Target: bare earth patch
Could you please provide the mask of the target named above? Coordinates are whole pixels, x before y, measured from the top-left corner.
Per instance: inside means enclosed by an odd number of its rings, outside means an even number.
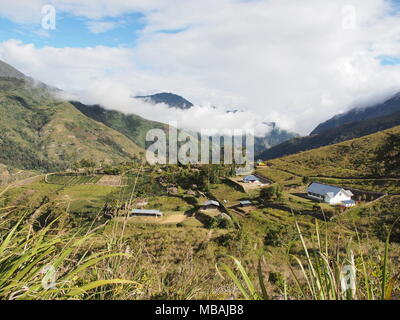
[[[122,180],[122,176],[104,175],[97,183],[97,185],[108,186],[121,186]]]
[[[163,224],[175,224],[180,223],[186,220],[187,218],[188,217],[183,214],[175,214],[168,216],[160,223]]]
[[[161,217],[153,217],[133,216],[129,217],[128,220],[129,222],[138,223],[148,223],[162,225],[173,224],[177,224],[182,222],[186,220],[187,216],[182,213],[180,214],[173,214]],[[117,217],[115,220],[123,222],[125,218],[121,217]]]

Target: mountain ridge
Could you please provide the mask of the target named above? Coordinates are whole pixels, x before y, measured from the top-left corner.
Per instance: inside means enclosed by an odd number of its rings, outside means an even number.
[[[0,134],[0,163],[24,170],[53,171],[66,169],[76,161],[96,158],[107,163],[117,163],[134,159],[140,157],[144,150],[123,134],[109,127],[86,116],[71,104],[58,98],[54,89],[27,76],[2,61],[0,67],[0,125],[1,129]]]
[[[176,108],[184,110],[188,110],[194,106],[194,104],[184,98],[183,97],[176,94],[163,92],[161,93],[157,93],[152,95],[142,96],[135,96],[136,99],[140,99],[153,104],[158,104],[163,103],[167,105],[171,108]]]
[[[269,149],[260,154],[261,159],[266,160],[274,159],[293,154],[345,141],[352,139],[361,137],[400,125],[400,112],[390,115],[377,118],[368,119],[363,121],[349,123],[323,131],[319,134],[291,139]]]
[[[370,119],[375,118],[386,116],[400,111],[400,92],[387,99],[380,103],[374,104],[374,105],[362,108],[355,108],[345,113],[339,114],[324,122],[318,125],[310,134],[311,135],[319,134],[326,130],[330,129],[349,123],[362,121]]]

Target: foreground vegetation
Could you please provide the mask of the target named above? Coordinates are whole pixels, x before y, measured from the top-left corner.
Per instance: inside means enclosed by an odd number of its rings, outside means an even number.
[[[229,176],[232,168],[224,167],[197,168],[172,166],[168,167],[136,167],[124,172],[121,185],[101,185],[97,175],[56,174],[8,189],[1,195],[0,254],[0,298],[6,299],[228,299],[257,298],[284,299],[334,299],[351,297],[342,293],[339,283],[342,267],[348,265],[355,267],[357,292],[350,296],[355,299],[379,299],[385,291],[385,298],[396,298],[399,291],[399,284],[395,276],[400,252],[400,228],[396,223],[389,233],[400,211],[399,197],[391,196],[369,206],[360,206],[337,216],[331,221],[325,221],[323,213],[315,219],[314,213],[330,209],[297,196],[284,186],[290,176],[285,176],[276,187],[245,192],[223,176]],[[123,205],[141,198],[147,198],[147,208],[161,209],[165,214],[162,219],[127,216],[130,208]],[[221,223],[218,213],[200,211],[201,204],[209,198],[218,200],[224,207],[229,223]],[[56,272],[55,288],[43,288],[42,280],[51,278],[52,265]],[[244,294],[242,280],[255,287],[250,296]],[[251,200],[252,206],[241,209],[239,202],[246,199]],[[384,249],[388,238],[391,250]],[[234,271],[242,265],[245,270]]]

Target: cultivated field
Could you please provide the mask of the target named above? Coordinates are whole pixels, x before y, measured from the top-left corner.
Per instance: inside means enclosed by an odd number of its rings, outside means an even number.
[[[113,186],[117,187],[121,186],[122,182],[122,176],[107,175],[103,175],[97,182],[98,185],[109,186]]]
[[[90,184],[96,184],[102,177],[98,175],[89,176],[83,175],[68,175],[54,174],[50,174],[46,176],[46,182],[50,184],[53,184],[69,186],[77,185]]]

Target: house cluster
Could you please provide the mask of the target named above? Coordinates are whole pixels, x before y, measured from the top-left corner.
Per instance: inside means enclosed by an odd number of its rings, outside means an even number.
[[[203,204],[202,209],[205,210],[219,210],[221,206],[219,202],[214,200],[208,200]],[[249,200],[242,200],[239,202],[239,206],[242,207],[248,207],[253,205],[253,203]]]
[[[339,187],[318,183],[314,182],[308,187],[307,192],[308,197],[316,200],[323,201],[331,205],[341,205],[345,207],[352,207],[356,205],[356,202],[351,198],[355,195],[351,191]]]

